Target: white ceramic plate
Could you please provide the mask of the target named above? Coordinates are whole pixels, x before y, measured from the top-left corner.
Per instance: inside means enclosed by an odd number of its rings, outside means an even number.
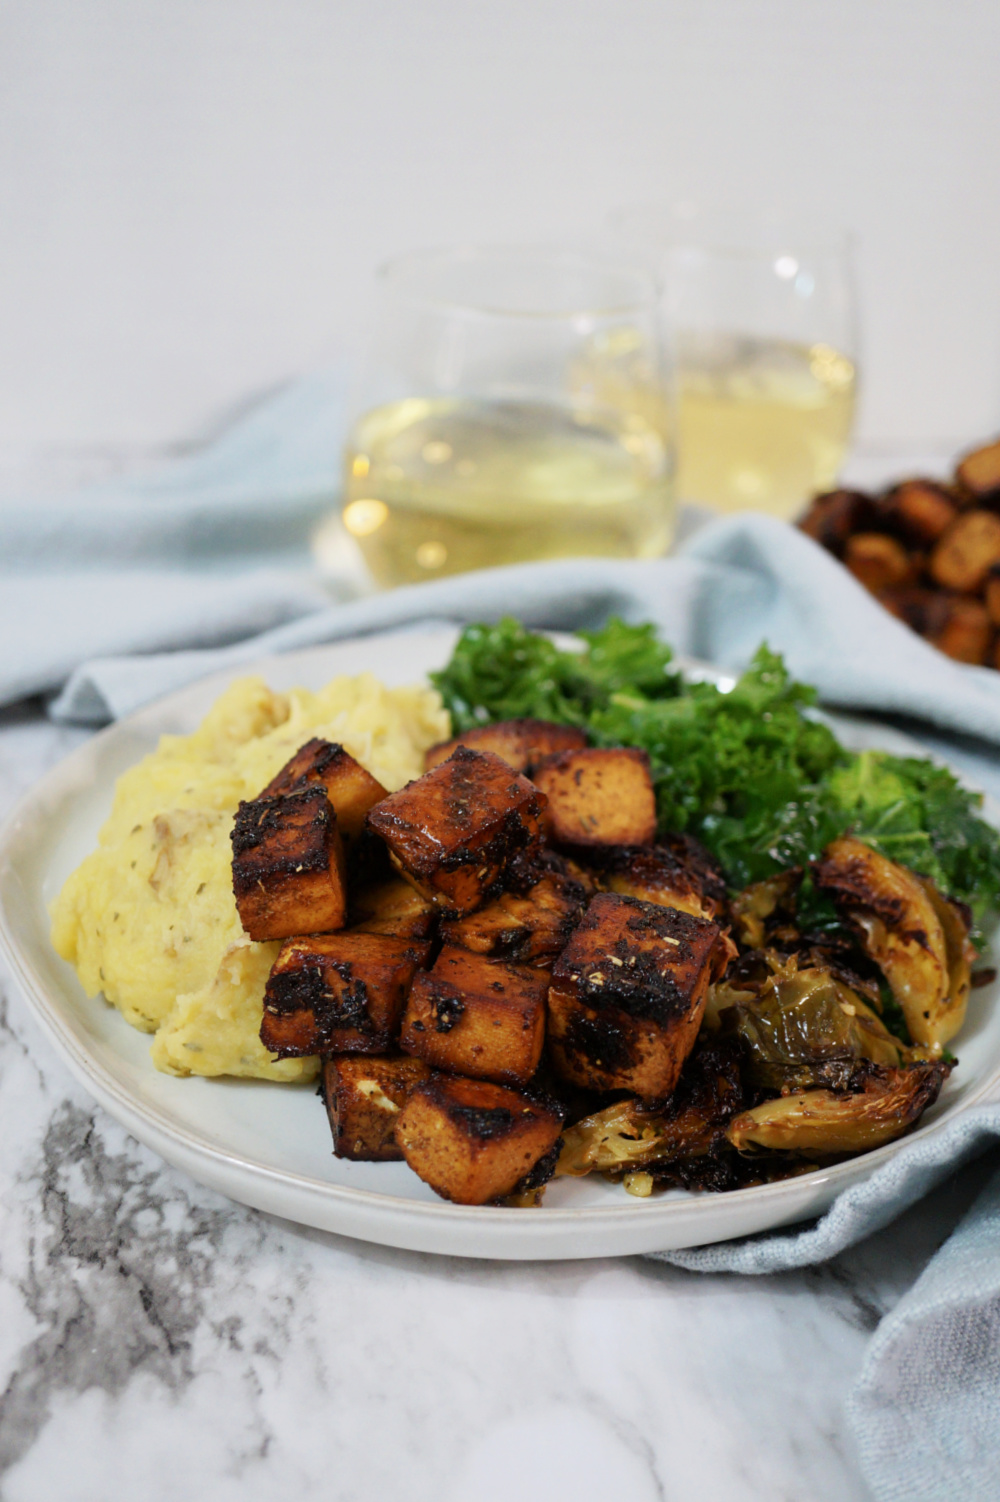
[[[532,1210],[453,1206],[437,1198],[404,1164],[357,1164],[333,1158],[324,1110],[313,1089],[249,1081],[178,1079],[158,1073],[148,1060],[149,1041],[99,998],[87,1000],[71,968],[49,946],[47,905],[93,844],[110,809],[116,777],[155,746],[161,733],[189,733],[235,674],[227,671],[169,696],[94,737],[47,775],[21,803],[0,836],[0,940],[36,1014],[70,1069],[107,1111],[160,1156],[228,1197],[301,1223],[382,1244],[434,1252],[505,1259],[576,1258],[639,1253],[709,1243],[805,1219],[820,1214],[843,1188],[864,1178],[899,1149],[895,1143],[843,1164],[784,1182],[717,1195],[674,1192],[640,1201],[601,1179],[558,1180],[548,1188],[543,1208]],[[248,664],[278,690],[301,684],[316,688],[336,674],[370,670],[392,685],[410,684],[447,660],[457,633],[448,628],[381,635]],[[974,991],[968,1020],[956,1047],[962,1063],[915,1136],[936,1132],[959,1111],[1000,1091],[1000,985]],[[894,732],[838,720],[840,737],[857,749],[876,744],[906,754],[920,749]],[[995,804],[987,815],[1000,823]]]

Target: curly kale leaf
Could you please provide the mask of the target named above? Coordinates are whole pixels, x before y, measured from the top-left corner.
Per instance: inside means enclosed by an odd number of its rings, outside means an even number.
[[[510,617],[493,626],[471,625],[463,633],[447,667],[430,676],[442,694],[456,733],[497,719],[534,717],[582,726],[596,745],[633,745],[649,752],[662,831],[689,831],[702,840],[721,863],[733,888],[817,858],[829,841],[849,830],[892,858],[934,879],[945,892],[969,904],[979,927],[1000,908],[1000,835],[979,816],[980,797],[964,790],[952,774],[927,760],[845,750],[827,726],[810,714],[816,692],[791,678],[780,656],[761,646],[749,668],[727,692],[711,683],[685,682],[671,666],[671,650],[657,640],[653,625],[632,626],[614,618],[600,631],[582,632],[583,650],[566,652]]]

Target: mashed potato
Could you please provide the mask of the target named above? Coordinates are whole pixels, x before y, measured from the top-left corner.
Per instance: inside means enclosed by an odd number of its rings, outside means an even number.
[[[449,721],[436,692],[426,688],[388,689],[371,675],[335,679],[317,694],[299,688],[286,695],[273,693],[260,678],[242,679],[228,688],[192,736],[163,736],[157,749],[119,779],[111,815],[99,835],[98,847],[70,877],[53,906],[52,942],[60,955],[74,965],[89,996],[102,992],[133,1026],[156,1034],[150,1053],[157,1068],[173,1074],[235,1075],[291,1082],[315,1077],[315,1059],[272,1061],[258,1039],[263,989],[279,945],[252,943],[242,931],[232,894],[230,831],[238,801],[254,798],[297,749],[314,735],[339,743],[391,791],[420,774],[426,747],[450,734]]]

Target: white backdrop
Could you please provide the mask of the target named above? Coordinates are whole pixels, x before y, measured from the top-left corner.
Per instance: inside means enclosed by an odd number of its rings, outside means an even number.
[[[192,434],[242,396],[352,346],[373,264],[400,248],[465,239],[555,238],[587,231],[621,202],[688,197],[761,200],[834,218],[858,232],[864,333],[863,437],[887,442],[960,443],[1000,428],[1000,6],[990,0],[392,0],[4,0],[0,7],[0,444],[157,444]]]

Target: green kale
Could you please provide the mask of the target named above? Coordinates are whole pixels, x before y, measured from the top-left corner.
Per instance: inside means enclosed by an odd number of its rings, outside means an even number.
[[[671,666],[672,655],[650,625],[630,626],[615,618],[597,632],[581,632],[582,651],[565,651],[509,617],[495,626],[477,625],[465,629],[447,667],[431,675],[451,715],[455,733],[495,720],[530,716],[583,726],[595,745],[632,745],[648,751],[656,790],[660,829],[693,833],[715,854],[734,889],[818,857],[829,840],[850,831],[893,859],[933,878],[946,893],[969,904],[980,929],[989,915],[1000,911],[1000,834],[979,817],[980,797],[964,790],[951,773],[929,761],[874,752],[850,753],[812,712],[816,691],[792,680],[781,658],[762,645],[748,669],[728,691],[710,683],[686,682]],[[814,922],[833,921],[817,899]]]

